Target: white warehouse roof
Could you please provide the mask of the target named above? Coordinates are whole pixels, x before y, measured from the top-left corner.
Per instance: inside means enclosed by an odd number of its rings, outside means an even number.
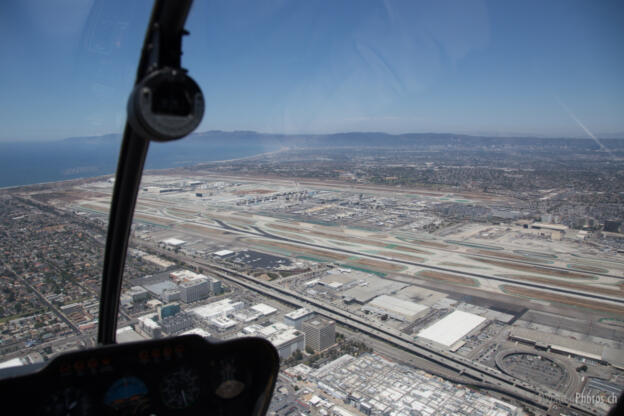
[[[0,369],[13,367],[20,366],[24,365],[24,364],[20,358],[14,358],[0,363]]]
[[[301,308],[290,312],[284,315],[286,317],[292,320],[296,320],[303,317],[310,315],[312,312],[305,308]]]
[[[192,309],[190,311],[201,318],[208,319],[216,316],[223,315],[230,313],[236,310],[242,309],[244,305],[242,302],[233,302],[230,298],[226,298],[219,301],[204,305]]]
[[[466,335],[486,320],[486,318],[467,312],[457,310],[417,333],[419,336],[449,347]]]
[[[186,243],[186,241],[174,238],[169,238],[167,239],[161,241],[161,242],[168,245],[175,246],[180,246]]]
[[[268,305],[261,303],[258,304],[253,306],[250,308],[260,313],[264,316],[270,315],[271,314],[277,311],[277,309]]]
[[[278,332],[267,337],[268,340],[278,349],[284,345],[300,337],[303,343],[303,333],[289,326],[288,328],[280,332]]]
[[[149,315],[145,315],[138,318],[139,322],[146,326],[147,327],[152,329],[156,329],[160,327],[158,323],[153,320],[152,317],[156,315],[150,314]]]
[[[291,327],[279,322],[273,324],[263,328],[256,332],[254,335],[258,335],[268,340],[278,349],[282,346],[300,337],[301,337],[303,341],[303,333]]]
[[[220,329],[227,329],[236,326],[237,322],[224,316],[216,316],[210,319],[210,323]]]
[[[397,315],[406,317],[409,320],[415,319],[420,313],[428,309],[428,307],[417,303],[386,295],[381,295],[371,301],[366,305],[382,309],[393,315]]]

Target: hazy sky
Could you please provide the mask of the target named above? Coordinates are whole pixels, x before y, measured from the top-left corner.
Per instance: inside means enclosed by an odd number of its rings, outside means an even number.
[[[347,131],[422,132],[426,131],[505,135],[516,134],[585,137],[589,134],[624,132],[624,1],[435,0],[428,1],[304,0],[222,1],[196,0],[187,25],[192,35],[185,39],[183,63],[204,90],[208,107],[200,130],[250,130],[285,133],[316,133]],[[133,83],[139,54],[151,6],[151,1],[4,0],[0,2],[0,86],[0,141],[42,140],[120,132],[125,121],[125,103]]]

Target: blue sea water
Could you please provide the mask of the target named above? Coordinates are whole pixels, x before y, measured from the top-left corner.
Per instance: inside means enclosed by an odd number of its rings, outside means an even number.
[[[59,181],[110,174],[115,172],[120,146],[120,138],[116,135],[95,140],[65,140],[54,142],[32,143],[0,143],[0,187],[6,187]],[[151,144],[146,163],[146,169],[161,169],[192,165],[203,162],[232,159],[250,156],[267,151],[266,146],[254,145],[229,144],[224,141],[213,141],[183,140],[178,142]]]

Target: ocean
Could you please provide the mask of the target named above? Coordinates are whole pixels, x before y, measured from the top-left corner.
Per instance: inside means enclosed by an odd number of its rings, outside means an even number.
[[[94,139],[70,139],[52,142],[34,143],[30,142],[18,143],[0,143],[0,188],[97,176],[115,173],[120,146],[120,135],[109,135]],[[214,141],[182,140],[177,142],[151,144],[146,162],[146,169],[162,169],[192,165],[197,163],[240,158],[250,156],[268,151],[266,146],[254,145],[229,144],[224,141]]]

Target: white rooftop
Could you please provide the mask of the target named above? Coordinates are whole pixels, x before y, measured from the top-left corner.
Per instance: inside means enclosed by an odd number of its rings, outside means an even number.
[[[309,402],[313,405],[314,405],[318,404],[322,399],[319,396],[315,395],[314,395],[310,398]]]
[[[274,334],[267,338],[277,349],[283,345],[288,343],[293,340],[297,338],[302,337],[303,333],[289,326],[288,329]]]
[[[297,338],[302,337],[303,333],[291,327],[279,322],[273,324],[263,328],[255,333],[258,335],[265,338],[268,340],[277,348],[292,341]]]
[[[263,303],[259,303],[259,304],[253,306],[250,308],[260,313],[264,316],[270,315],[271,314],[277,311],[277,309]]]
[[[191,288],[197,286],[199,286],[208,282],[208,278],[206,277],[199,277],[186,281],[184,281],[180,283],[180,287]]]
[[[161,242],[168,245],[176,246],[180,246],[186,243],[186,241],[174,238],[169,238],[167,239],[161,241]]]
[[[214,252],[215,255],[221,257],[226,256],[230,254],[233,254],[234,252],[230,250],[222,250]]]
[[[185,269],[181,269],[170,273],[170,275],[176,282],[183,281],[190,281],[203,279],[207,280],[207,276],[202,274],[196,273]]]
[[[210,319],[211,323],[221,329],[225,329],[230,328],[236,326],[237,322],[224,316],[216,316]]]
[[[22,366],[23,364],[22,360],[19,358],[14,358],[0,363],[0,369],[4,368],[8,368],[13,367]]]
[[[258,331],[259,336],[268,337],[278,332],[288,330],[286,329],[292,328],[280,322],[277,322],[265,327]]]
[[[480,324],[486,320],[486,318],[467,312],[457,310],[417,333],[419,336],[449,347],[466,335]]]
[[[205,305],[200,306],[191,310],[191,312],[197,315],[202,318],[210,318],[215,316],[229,313],[235,310],[241,309],[245,305],[241,302],[234,302],[229,298],[225,298],[225,299]]]
[[[428,307],[414,302],[401,299],[396,297],[386,295],[382,295],[377,297],[368,303],[369,305],[385,309],[391,312],[402,315],[407,316],[415,315],[429,308]]]
[[[210,336],[210,333],[201,328],[193,328],[193,329],[186,331],[179,335],[199,335],[205,338]]]
[[[244,328],[243,328],[242,332],[246,334],[255,334],[259,332],[262,328],[261,326],[256,324],[253,324]]]
[[[261,313],[255,310],[251,309],[248,309],[244,310],[240,310],[232,313],[232,316],[238,320],[242,322],[250,322],[258,318],[263,315]]]
[[[145,315],[138,318],[138,319],[141,323],[147,327],[154,329],[159,328],[159,326],[157,322],[156,322],[151,318],[155,315],[149,314],[151,315]]]
[[[118,343],[123,343],[146,340],[146,339],[136,332],[135,332],[133,328],[129,326],[120,328],[116,330],[116,339]]]
[[[294,320],[301,318],[308,315],[312,313],[311,311],[305,308],[300,308],[286,314],[285,317]]]

